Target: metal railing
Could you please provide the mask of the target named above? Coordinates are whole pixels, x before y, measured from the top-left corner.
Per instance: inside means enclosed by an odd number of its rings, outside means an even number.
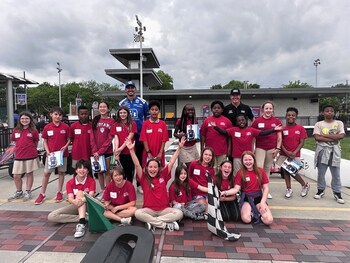
[[[4,149],[7,148],[10,143],[10,139],[13,129],[14,128],[8,128],[4,129],[0,129],[0,150],[2,153]]]

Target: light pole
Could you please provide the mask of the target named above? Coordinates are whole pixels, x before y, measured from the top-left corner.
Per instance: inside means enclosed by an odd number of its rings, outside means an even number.
[[[249,81],[243,81],[244,87],[244,89],[248,89],[248,85]]]
[[[62,103],[61,102],[61,80],[60,73],[62,70],[61,66],[60,68],[60,64],[61,63],[57,62],[57,67],[59,78],[59,106],[61,109],[62,104],[61,106]]]
[[[318,65],[320,65],[321,64],[320,59],[317,59],[314,61],[314,65],[316,70],[315,74],[316,72],[315,79],[315,85],[316,83],[315,87],[317,88],[318,84],[317,79],[317,69]]]
[[[144,39],[143,36],[143,31],[146,31],[146,27],[144,27],[142,26],[142,22],[139,20],[137,15],[136,14],[136,19],[138,26],[139,27],[135,27],[135,30],[137,33],[135,40],[136,43],[137,41],[137,37],[138,35],[138,40],[140,43],[140,97],[143,98],[143,60],[142,47],[142,43]]]

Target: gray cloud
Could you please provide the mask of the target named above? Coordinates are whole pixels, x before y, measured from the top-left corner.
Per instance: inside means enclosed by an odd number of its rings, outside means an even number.
[[[9,0],[0,2],[2,13],[0,20],[1,35],[0,50],[0,71],[18,75],[25,70],[28,77],[40,82],[44,81],[58,83],[56,62],[60,62],[62,67],[62,82],[68,82],[94,79],[99,82],[108,82],[114,84],[115,80],[105,75],[104,68],[123,68],[109,53],[110,48],[138,47],[138,43],[132,43],[136,13],[146,27],[144,46],[153,48],[161,64],[161,69],[173,76],[175,89],[196,88],[208,88],[215,84],[225,84],[234,79],[259,84],[263,87],[278,87],[291,81],[298,80],[315,85],[315,68],[312,62],[317,58],[321,58],[321,64],[318,68],[318,86],[328,86],[344,82],[350,78],[349,51],[349,18],[350,2],[346,0],[320,1],[313,0],[305,1],[254,0],[240,1],[225,0],[215,1],[208,0],[146,1],[106,1],[90,0],[68,1],[40,0],[22,1]]]

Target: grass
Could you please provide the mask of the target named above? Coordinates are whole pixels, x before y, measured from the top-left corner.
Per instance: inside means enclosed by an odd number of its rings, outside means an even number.
[[[350,137],[346,137],[342,140],[341,141],[341,146],[342,152],[341,154],[344,159],[350,160]],[[313,137],[309,137],[311,138],[307,138],[304,142],[304,146],[303,148],[315,151],[316,146],[315,141]]]

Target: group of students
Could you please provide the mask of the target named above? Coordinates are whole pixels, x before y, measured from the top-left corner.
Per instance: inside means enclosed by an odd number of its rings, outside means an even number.
[[[100,196],[104,203],[106,218],[126,224],[131,224],[133,216],[145,223],[148,229],[159,228],[174,230],[180,229],[178,222],[184,216],[196,220],[203,220],[207,219],[208,200],[207,196],[209,175],[220,190],[220,206],[224,220],[241,220],[246,223],[260,221],[268,225],[274,221],[266,199],[271,198],[268,187],[270,170],[273,160],[278,157],[277,163],[282,164],[285,159],[299,159],[304,140],[307,136],[304,128],[296,123],[299,110],[290,106],[286,111],[286,125],[282,127],[281,121],[273,115],[274,107],[271,101],[264,103],[261,108],[261,116],[253,120],[252,125],[247,127],[247,117],[238,113],[234,124],[227,118],[223,116],[224,106],[220,100],[211,103],[212,116],[205,119],[200,130],[201,155],[196,146],[197,140],[188,134],[188,126],[198,125],[193,104],[184,105],[181,118],[176,122],[174,136],[179,139],[179,146],[165,167],[164,144],[169,140],[167,127],[164,121],[159,119],[160,103],[152,100],[148,105],[149,117],[140,127],[133,120],[128,106],[119,106],[115,120],[109,116],[109,104],[101,100],[98,107],[99,113],[90,124],[88,107],[80,106],[78,110],[79,121],[69,126],[62,122],[62,109],[55,107],[50,111],[51,123],[45,126],[42,135],[47,156],[52,152],[59,150],[63,152],[63,165],[58,167],[59,178],[56,202],[64,200],[62,191],[67,164],[68,146],[72,143],[72,165],[75,169],[75,176],[67,182],[66,189],[70,205],[56,210],[49,214],[49,220],[56,222],[77,222],[75,237],[81,237],[85,234],[86,216],[86,200],[83,192],[96,197],[96,182],[90,176],[91,155],[96,161],[103,155],[106,161],[106,171],[97,173],[97,177],[102,191]],[[318,168],[318,191],[314,198],[319,199],[324,196],[325,185],[324,177],[328,166],[333,176],[332,187],[337,202],[342,204],[340,174],[339,170],[340,156],[339,142],[345,135],[343,123],[334,119],[334,107],[328,104],[323,110],[325,120],[315,124],[314,134],[317,144],[315,162]],[[30,200],[33,181],[33,171],[39,168],[36,147],[39,137],[30,113],[22,112],[19,116],[19,121],[10,139],[16,143],[15,161],[13,170],[16,192],[9,197],[9,201],[20,198]],[[43,177],[41,192],[35,201],[37,205],[43,203],[50,175],[55,169],[49,167],[46,160]],[[136,209],[136,192],[133,183],[134,170],[143,193],[143,208]],[[299,174],[292,175],[301,185],[301,197],[306,196],[310,187]],[[285,197],[289,199],[292,195],[290,174],[284,170],[284,176],[287,187]],[[138,158],[134,134],[139,135],[139,141],[143,143],[142,158]],[[171,171],[179,156],[179,164],[175,172],[174,181],[168,189],[168,183],[171,178]],[[26,192],[22,190],[22,173],[27,173]],[[111,166],[110,161],[114,159],[118,165]]]

